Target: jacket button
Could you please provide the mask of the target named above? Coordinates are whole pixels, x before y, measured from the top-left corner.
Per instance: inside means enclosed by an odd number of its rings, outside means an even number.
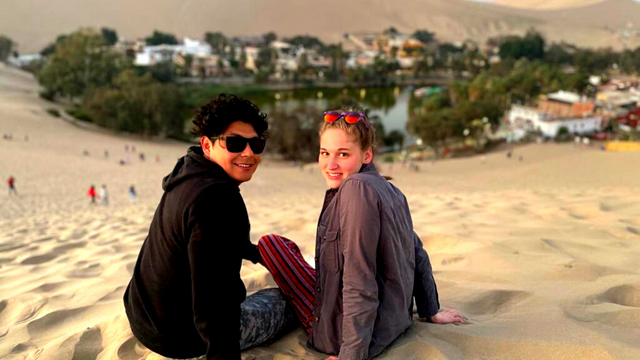
[[[317,289],[317,292],[321,292],[321,288],[319,286]]]
[[[319,318],[317,315],[314,320],[317,322],[318,320],[319,322]]]

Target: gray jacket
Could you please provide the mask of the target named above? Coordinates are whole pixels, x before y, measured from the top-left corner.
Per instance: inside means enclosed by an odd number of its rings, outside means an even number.
[[[327,191],[317,231],[316,242],[316,255],[317,287],[315,295],[314,324],[307,344],[323,353],[338,354],[340,359],[367,359],[377,355],[409,328],[412,322],[413,300],[415,296],[419,317],[428,318],[438,312],[439,304],[437,290],[428,256],[414,230],[407,200],[400,190],[380,176],[373,164],[362,166],[360,173],[351,176],[336,190]]]

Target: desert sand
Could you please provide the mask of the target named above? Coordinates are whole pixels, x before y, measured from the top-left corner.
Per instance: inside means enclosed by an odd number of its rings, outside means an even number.
[[[419,173],[399,165],[380,164],[380,169],[408,196],[416,231],[421,237],[431,257],[443,307],[461,310],[469,320],[463,325],[435,325],[415,320],[411,328],[378,358],[387,359],[640,359],[640,153],[616,153],[564,144],[532,144],[516,148],[510,160],[503,150],[481,157],[419,163]],[[0,140],[0,176],[3,181],[0,196],[0,359],[152,359],[157,358],[131,335],[121,299],[162,190],[161,181],[189,145],[170,141],[147,141],[117,135],[49,115],[45,110],[58,107],[38,98],[35,80],[23,73],[0,66],[0,133],[12,133],[13,140]],[[240,186],[252,221],[252,241],[267,233],[278,233],[297,241],[305,255],[312,257],[316,224],[326,187],[315,165],[301,169],[273,161],[262,164],[252,181]],[[242,353],[246,359],[322,359],[326,357],[305,347],[306,335],[299,328],[272,344]],[[241,272],[249,293],[275,284],[263,267],[246,262]],[[107,185],[111,200],[110,206],[91,206],[86,192],[90,184]],[[19,196],[9,196],[4,180],[13,174]],[[126,190],[133,183],[138,191],[138,202],[130,204]],[[125,152],[124,145],[136,145],[135,154]],[[130,164],[123,166],[117,162],[129,154]],[[136,155],[145,152],[144,163]]]

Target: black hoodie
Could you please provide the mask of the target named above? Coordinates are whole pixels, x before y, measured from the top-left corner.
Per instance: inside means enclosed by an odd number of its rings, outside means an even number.
[[[146,239],[142,246],[130,283],[124,295],[124,303],[133,334],[137,339],[154,352],[171,358],[190,358],[206,354],[208,359],[240,359],[239,337],[240,325],[240,305],[246,297],[246,290],[240,276],[242,258],[257,262],[259,257],[256,247],[249,240],[250,225],[247,211],[236,182],[230,178],[220,166],[205,158],[200,147],[196,146],[189,149],[186,156],[179,159],[173,171],[163,179],[164,194],[157,208]]]

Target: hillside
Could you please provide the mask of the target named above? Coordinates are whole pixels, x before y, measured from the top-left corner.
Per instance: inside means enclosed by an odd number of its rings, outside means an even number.
[[[559,9],[573,8],[586,6],[606,1],[604,0],[494,0],[492,3],[499,5],[538,10]]]
[[[640,24],[640,4],[630,0],[609,0],[577,8],[539,11],[460,0],[399,0],[392,2],[384,0],[327,0],[322,2],[307,0],[276,0],[266,1],[238,0],[231,5],[220,0],[143,0],[132,2],[124,0],[103,1],[67,0],[48,2],[41,0],[10,0],[0,2],[0,34],[5,34],[17,42],[21,53],[38,51],[60,34],[72,31],[82,26],[115,28],[121,36],[130,39],[148,35],[155,29],[174,33],[179,36],[202,37],[206,31],[221,31],[228,35],[261,34],[272,30],[282,37],[298,34],[311,34],[330,42],[341,41],[345,32],[378,31],[393,26],[402,32],[425,28],[435,32],[440,40],[459,41],[469,38],[482,42],[492,36],[507,34],[521,34],[531,27],[539,28],[551,41],[565,41],[589,47],[620,46],[618,30],[630,21]],[[562,0],[563,4],[576,3],[576,0]],[[635,40],[630,44],[637,47],[640,43]]]

